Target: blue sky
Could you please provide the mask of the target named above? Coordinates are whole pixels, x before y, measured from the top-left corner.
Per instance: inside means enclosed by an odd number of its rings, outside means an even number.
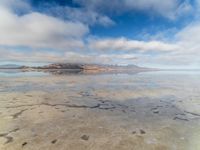
[[[60,62],[85,63],[118,64],[118,65],[131,64],[135,64],[148,67],[171,68],[199,68],[200,64],[200,23],[199,18],[200,4],[200,0],[170,0],[166,1],[154,0],[114,0],[112,1],[98,0],[9,0],[1,0],[0,5],[0,64],[13,63],[21,64],[36,65]]]

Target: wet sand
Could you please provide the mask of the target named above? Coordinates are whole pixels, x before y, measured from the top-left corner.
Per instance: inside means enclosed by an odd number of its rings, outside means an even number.
[[[52,76],[54,75],[31,77],[0,77],[0,150],[6,150],[83,150],[166,150],[200,150],[200,105],[200,78],[198,74],[176,74],[166,73],[162,74],[153,73],[144,73],[133,75],[122,74],[102,75],[82,75]]]

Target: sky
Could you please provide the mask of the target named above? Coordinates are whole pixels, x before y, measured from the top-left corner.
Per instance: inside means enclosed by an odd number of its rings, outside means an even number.
[[[0,0],[0,64],[7,64],[40,65],[52,63],[90,63],[101,64],[124,65],[129,65],[133,64],[146,67],[161,68],[200,69],[200,0],[168,0],[164,1],[160,0],[113,0],[111,1],[101,0],[12,0]]]

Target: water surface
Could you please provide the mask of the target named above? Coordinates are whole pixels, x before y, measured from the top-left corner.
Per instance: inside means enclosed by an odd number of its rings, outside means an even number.
[[[110,74],[57,73],[29,72],[12,72],[0,73],[0,149],[5,150],[37,149],[42,150],[46,149],[51,150],[57,149],[60,150],[81,150],[85,149],[100,150],[128,150],[132,149],[143,150],[200,150],[200,76],[198,71],[186,72],[188,71],[157,71],[153,72]]]

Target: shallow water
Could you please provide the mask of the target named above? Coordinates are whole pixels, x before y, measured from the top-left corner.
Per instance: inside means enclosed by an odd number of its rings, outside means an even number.
[[[42,150],[46,149],[51,150],[64,150],[68,149],[73,150],[128,150],[133,149],[140,150],[200,150],[200,72],[196,71],[189,72],[183,71],[159,71],[155,72],[146,72],[126,74],[94,74],[96,75],[75,73],[70,74],[32,73],[15,73],[0,74],[0,150],[19,150],[23,149],[34,150]]]

